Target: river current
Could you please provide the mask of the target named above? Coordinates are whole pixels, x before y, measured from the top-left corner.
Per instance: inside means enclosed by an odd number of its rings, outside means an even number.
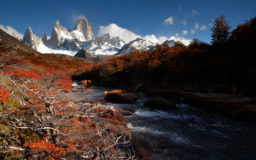
[[[256,160],[256,125],[235,121],[224,116],[208,112],[195,106],[191,106],[184,104],[177,104],[178,109],[169,111],[151,110],[144,107],[143,102],[149,98],[142,93],[140,93],[140,97],[135,104],[116,104],[112,103],[102,104],[98,104],[107,107],[118,107],[132,112],[133,114],[129,116],[125,116],[130,122],[128,125],[134,135],[138,136],[146,142],[146,149],[149,151],[151,159],[156,160]],[[104,99],[104,92],[108,88],[96,87],[92,87],[91,89],[83,91],[68,93],[67,96],[76,102],[84,102]],[[74,85],[76,87],[80,86]]]

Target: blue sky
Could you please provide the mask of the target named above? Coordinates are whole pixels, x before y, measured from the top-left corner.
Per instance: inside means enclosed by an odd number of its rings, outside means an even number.
[[[154,34],[157,36],[167,36],[169,37],[177,34],[188,39],[197,38],[206,42],[210,42],[210,24],[214,19],[222,14],[225,14],[227,20],[234,30],[236,25],[240,24],[256,16],[256,0],[71,0],[2,0],[0,7],[0,24],[11,26],[23,34],[28,26],[30,26],[36,35],[40,35],[44,32],[50,36],[52,27],[57,19],[60,19],[60,24],[70,29],[74,28],[76,18],[80,16],[86,16],[93,28],[93,32],[97,35],[100,26],[105,26],[111,23],[115,23],[121,27],[129,29],[139,35],[144,36],[148,34]]]

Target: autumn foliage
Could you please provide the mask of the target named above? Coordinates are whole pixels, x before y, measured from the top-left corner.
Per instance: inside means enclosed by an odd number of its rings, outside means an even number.
[[[5,103],[7,102],[7,97],[10,96],[10,92],[6,89],[2,89],[4,88],[1,86],[0,87],[0,102]]]

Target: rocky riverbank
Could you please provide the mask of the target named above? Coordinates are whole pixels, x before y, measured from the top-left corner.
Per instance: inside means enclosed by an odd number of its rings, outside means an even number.
[[[256,98],[236,95],[226,94],[211,94],[207,93],[191,92],[177,91],[165,89],[148,89],[147,94],[152,97],[144,103],[145,107],[148,107],[152,109],[167,110],[171,110],[176,108],[176,103],[183,103],[198,107],[200,107],[216,113],[224,114],[234,119],[253,123],[256,122]],[[119,90],[115,90],[105,91],[104,94],[105,99],[111,102],[122,103],[135,103],[138,98],[138,94],[134,92],[129,92],[125,93],[125,90]]]
[[[256,98],[236,95],[224,94],[212,94],[206,93],[190,92],[178,91],[163,89],[149,89],[148,91],[147,89],[147,94],[151,96],[161,96],[167,99],[170,99],[194,106],[203,108],[208,110],[226,115],[237,120],[239,120],[253,123],[256,122]]]

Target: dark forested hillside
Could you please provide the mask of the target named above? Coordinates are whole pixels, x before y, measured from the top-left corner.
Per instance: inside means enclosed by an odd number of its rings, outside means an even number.
[[[255,26],[256,20],[255,18],[243,24],[239,25],[232,33],[228,40],[219,45],[208,45],[204,43],[192,44],[188,47],[179,46],[173,47],[169,47],[166,45],[157,46],[155,50],[151,52],[135,52],[122,56],[113,58],[105,63],[98,63],[91,66],[90,70],[86,71],[82,76],[73,78],[89,77],[94,80],[94,82],[98,84],[131,89],[142,89],[155,87],[177,89],[193,91],[223,93],[246,94],[255,94],[256,66],[256,56],[254,52],[255,49],[253,45],[256,39],[256,31]]]

